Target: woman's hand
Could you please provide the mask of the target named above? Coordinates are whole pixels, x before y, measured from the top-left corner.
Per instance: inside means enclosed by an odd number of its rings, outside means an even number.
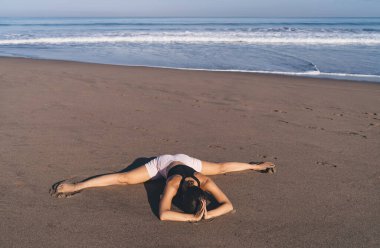
[[[192,222],[197,222],[201,220],[204,216],[205,212],[207,211],[206,208],[206,202],[207,201],[203,200],[202,199],[201,204],[202,205],[199,211],[195,214],[193,219]]]
[[[204,219],[206,220],[211,219],[210,215],[209,215],[206,207],[207,205],[206,200],[202,200],[202,201],[205,206],[205,211],[203,216],[203,220]]]

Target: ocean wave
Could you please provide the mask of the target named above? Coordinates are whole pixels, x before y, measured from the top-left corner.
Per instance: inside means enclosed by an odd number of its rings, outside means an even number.
[[[0,45],[23,45],[46,44],[80,44],[103,43],[174,43],[197,44],[217,43],[228,44],[275,44],[316,45],[380,45],[380,36],[354,37],[285,37],[271,36],[267,35],[264,37],[253,37],[245,36],[241,37],[234,35],[204,36],[200,35],[196,36],[187,34],[188,35],[170,35],[166,36],[162,35],[151,35],[129,36],[107,36],[85,37],[56,37],[40,38],[18,39],[4,39],[0,40]]]
[[[309,62],[313,68],[307,71],[287,71],[265,70],[254,70],[232,69],[222,69],[200,68],[185,67],[175,66],[158,66],[142,64],[129,64],[111,63],[111,64],[135,67],[163,68],[168,69],[188,70],[201,71],[229,72],[257,73],[262,74],[283,75],[290,76],[301,76],[319,78],[327,78],[349,80],[358,80],[372,82],[376,82],[380,83],[380,75],[370,74],[351,73],[329,72],[321,72],[314,63]],[[49,59],[36,56],[30,56],[22,55],[15,53],[5,53],[2,51],[0,51],[0,56],[39,59]],[[82,60],[68,60],[71,61],[80,61]],[[88,62],[90,61],[81,61],[83,62]]]
[[[319,71],[315,65],[315,70],[303,71],[292,71],[258,70],[253,70],[231,69],[220,69],[200,68],[182,67],[160,66],[156,66],[140,64],[119,64],[132,67],[143,67],[156,68],[171,69],[201,71],[229,72],[257,73],[260,74],[284,75],[289,76],[300,76],[320,78],[326,78],[352,80],[363,80],[373,82],[380,82],[380,75],[368,74],[351,73],[329,72],[323,72]]]
[[[160,68],[174,69],[185,70],[207,71],[226,72],[242,72],[249,73],[270,74],[279,75],[296,76],[300,76],[313,77],[322,78],[345,79],[353,80],[364,79],[362,80],[368,79],[369,81],[380,82],[380,75],[364,74],[347,73],[331,72],[322,72],[318,70],[304,71],[300,72],[288,71],[281,71],[259,70],[250,70],[228,69],[209,69],[191,68],[173,67],[151,66],[147,67]],[[128,65],[131,66],[137,66],[135,65]],[[143,65],[136,65],[139,66],[145,66]]]
[[[308,76],[326,76],[333,77],[352,78],[372,78],[380,80],[380,75],[360,74],[348,73],[328,72],[313,71],[297,72],[292,72],[272,71],[246,71],[248,72],[263,73],[272,74],[291,75],[296,75],[303,76],[301,75]]]
[[[263,26],[269,25],[272,26],[309,26],[313,27],[318,26],[364,26],[380,26],[380,21],[356,22],[338,22],[334,21],[330,22],[312,22],[314,21],[306,22],[271,22],[251,21],[229,22],[220,22],[216,21],[212,22],[191,22],[191,20],[186,22],[184,21],[171,21],[161,22],[157,21],[153,22],[136,22],[132,21],[118,22],[68,22],[64,23],[60,22],[44,23],[45,22],[35,23],[0,23],[0,26],[20,26],[31,27],[35,26],[38,27],[40,26],[45,27],[76,26]]]

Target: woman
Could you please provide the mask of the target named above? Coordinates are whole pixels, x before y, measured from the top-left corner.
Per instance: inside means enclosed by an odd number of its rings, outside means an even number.
[[[217,163],[202,161],[184,154],[177,154],[175,155],[163,155],[159,156],[142,166],[128,172],[111,174],[101,176],[73,184],[69,183],[60,183],[53,187],[52,191],[52,195],[59,197],[70,195],[87,188],[114,185],[126,185],[143,183],[149,180],[162,177],[166,179],[166,185],[159,206],[159,216],[161,220],[170,221],[183,221],[196,222],[202,219],[208,219],[217,217],[225,214],[233,210],[233,206],[228,198],[208,176],[246,170],[251,170],[265,172],[274,172],[275,166],[272,162],[252,163],[241,163],[237,162]],[[181,200],[184,213],[177,212],[171,210],[172,200],[178,194]],[[218,208],[208,211],[206,207],[206,192],[212,196],[219,204]]]

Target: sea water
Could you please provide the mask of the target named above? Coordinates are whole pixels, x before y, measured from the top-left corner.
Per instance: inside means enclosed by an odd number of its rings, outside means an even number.
[[[380,82],[380,18],[287,18],[283,19],[247,18],[0,18],[0,56],[15,56],[37,58],[67,60],[124,65],[134,65],[209,70],[241,71],[322,77]]]

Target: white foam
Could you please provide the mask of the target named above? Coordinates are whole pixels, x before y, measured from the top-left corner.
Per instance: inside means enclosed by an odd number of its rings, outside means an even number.
[[[343,78],[347,79],[352,78],[364,78],[375,79],[380,80],[380,76],[378,75],[359,74],[345,73],[335,73],[319,72],[315,71],[303,72],[291,72],[263,71],[249,71],[252,72],[259,73],[272,74],[291,75],[306,76],[310,76],[338,78]]]
[[[376,81],[380,81],[380,76],[378,75],[359,74],[347,73],[332,73],[316,71],[295,72],[272,71],[256,71],[252,70],[254,71],[244,71],[246,72],[258,73],[269,74],[285,75],[296,76],[301,76],[322,77],[333,78],[340,79],[338,78],[345,79],[371,79]]]
[[[267,35],[261,37],[256,35],[252,36],[222,35],[163,35],[147,35],[125,36],[107,36],[85,37],[56,37],[42,38],[20,39],[6,39],[0,40],[0,45],[23,45],[46,44],[71,44],[106,43],[174,43],[197,44],[217,43],[232,44],[276,44],[321,45],[380,45],[380,36],[361,36],[325,37],[281,36],[277,37],[266,34]]]
[[[380,75],[361,74],[345,73],[332,73],[316,71],[293,72],[287,71],[277,71],[255,70],[249,70],[227,69],[207,69],[195,68],[173,67],[157,66],[135,65],[126,65],[129,66],[136,67],[140,66],[145,67],[159,68],[170,69],[189,70],[202,71],[230,72],[239,72],[250,73],[269,74],[281,75],[296,76],[304,76],[308,77],[327,78],[339,79],[360,80],[366,80],[371,81],[380,82]]]
[[[333,77],[352,78],[375,78],[380,80],[380,76],[378,75],[359,74],[345,73],[332,73],[316,71],[295,72],[290,72],[272,71],[246,71],[249,72],[261,73],[272,74],[291,75],[295,75],[314,76],[326,76]]]

